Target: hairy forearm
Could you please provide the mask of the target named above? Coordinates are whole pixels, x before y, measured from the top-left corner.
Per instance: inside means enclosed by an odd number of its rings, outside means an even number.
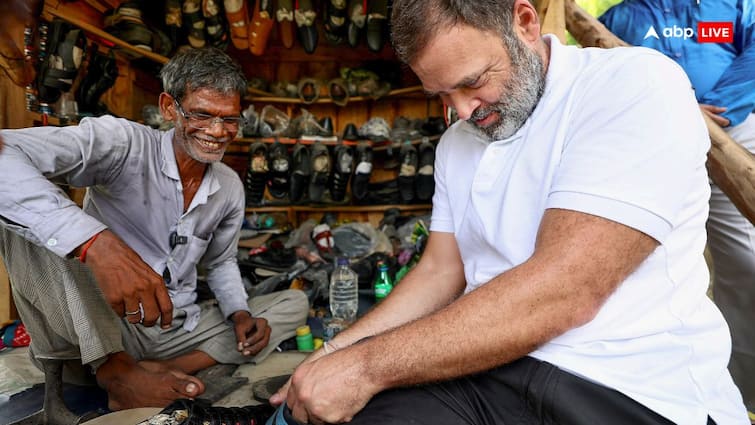
[[[405,276],[388,297],[345,331],[339,334],[334,340],[335,346],[342,347],[350,345],[366,337],[376,335],[427,315],[447,305],[460,296],[464,288],[463,274],[458,270],[442,272],[442,268],[429,259],[423,258],[411,272]]]
[[[355,357],[362,360],[369,381],[381,389],[447,379],[487,370],[522,357],[555,337],[592,320],[608,297],[657,245],[651,238],[634,230],[595,218],[576,217],[578,212],[557,216],[558,223],[549,223],[554,233],[564,232],[570,235],[540,241],[535,254],[526,262],[501,274],[489,282],[434,313],[373,338],[353,347]],[[581,236],[588,231],[594,232],[590,237]]]

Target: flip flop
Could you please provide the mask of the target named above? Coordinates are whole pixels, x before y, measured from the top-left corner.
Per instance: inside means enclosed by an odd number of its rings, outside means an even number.
[[[231,42],[237,49],[244,50],[249,48],[248,38],[249,38],[248,30],[249,24],[249,18],[246,0],[224,0],[224,6],[227,19],[229,24],[231,36]]]

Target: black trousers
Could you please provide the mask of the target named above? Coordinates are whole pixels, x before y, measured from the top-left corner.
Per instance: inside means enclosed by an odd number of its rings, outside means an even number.
[[[376,395],[352,421],[352,425],[410,424],[417,425],[520,425],[528,424],[599,425],[606,424],[617,425],[672,424],[672,422],[616,390],[591,382],[564,371],[551,364],[529,357],[525,357],[514,362],[483,373],[436,384],[389,390]]]

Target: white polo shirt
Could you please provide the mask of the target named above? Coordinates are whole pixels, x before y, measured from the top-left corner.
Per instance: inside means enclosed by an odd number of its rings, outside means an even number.
[[[435,168],[436,190],[433,200],[432,231],[454,233],[463,260],[468,293],[532,256],[538,228],[545,209],[552,208],[575,210],[606,218],[640,230],[660,242],[659,248],[610,296],[593,321],[562,334],[530,355],[617,390],[679,424],[705,424],[709,414],[718,424],[748,423],[742,399],[727,370],[731,344],[728,329],[723,317],[706,295],[709,276],[703,253],[706,240],[705,223],[708,212],[709,184],[705,164],[710,142],[689,81],[680,67],[654,50],[641,48],[587,49],[563,46],[553,36],[545,36],[552,48],[544,95],[525,125],[512,138],[488,143],[476,134],[467,122],[458,122],[446,131],[438,146]]]

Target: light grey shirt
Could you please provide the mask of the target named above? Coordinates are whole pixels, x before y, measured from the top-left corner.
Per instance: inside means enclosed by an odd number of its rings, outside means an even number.
[[[238,175],[226,165],[218,162],[210,165],[187,211],[183,213],[183,192],[172,144],[173,130],[164,132],[127,120],[106,116],[98,118],[84,118],[78,126],[60,127],[41,127],[16,130],[4,130],[0,133],[6,145],[0,155],[0,215],[6,226],[35,244],[43,246],[60,256],[65,256],[95,234],[107,228],[121,238],[158,274],[166,276],[166,268],[171,273],[167,286],[175,309],[185,309],[188,316],[184,327],[191,331],[199,320],[199,309],[196,304],[197,264],[206,270],[208,282],[225,317],[239,310],[248,311],[247,299],[236,258],[239,232],[244,216],[244,191]],[[88,188],[82,211],[57,185],[50,181]],[[184,237],[186,242],[170,247],[170,234]]]

